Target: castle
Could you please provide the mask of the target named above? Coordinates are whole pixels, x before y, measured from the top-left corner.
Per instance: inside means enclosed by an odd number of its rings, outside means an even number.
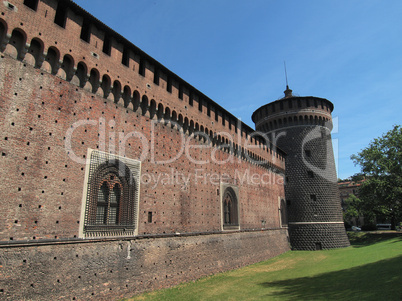
[[[264,260],[290,250],[288,228],[292,245],[301,249],[343,247],[348,244],[345,233],[341,231],[337,205],[323,194],[323,209],[318,213],[327,216],[320,219],[305,213],[302,226],[296,220],[297,195],[290,204],[287,194],[292,193],[286,181],[296,181],[288,170],[287,145],[278,139],[279,148],[266,135],[270,121],[260,122],[269,111],[254,113],[257,132],[70,0],[16,0],[2,2],[0,21],[0,103],[2,136],[0,140],[2,184],[0,194],[2,215],[0,222],[0,299],[26,299],[108,300],[168,286]],[[324,121],[314,113],[312,119],[296,123],[321,129]],[[326,100],[320,103],[326,119],[330,119],[331,103]],[[305,225],[309,226],[299,244],[296,239]],[[332,187],[329,179],[316,184]],[[308,108],[307,102],[301,99],[303,108]],[[326,218],[335,212],[333,219]]]

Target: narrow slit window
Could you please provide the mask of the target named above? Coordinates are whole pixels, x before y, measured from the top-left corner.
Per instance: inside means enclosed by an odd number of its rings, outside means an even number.
[[[80,38],[84,41],[89,43],[90,41],[91,30],[91,26],[88,20],[84,18],[83,24],[81,30]]]
[[[111,54],[111,40],[109,36],[105,35],[103,43],[103,50],[102,48],[103,53],[104,53],[110,56]]]
[[[61,2],[59,2],[57,7],[55,16],[54,23],[60,26],[60,27],[65,28],[67,16],[67,6],[65,5]]]
[[[152,223],[152,214],[153,216],[152,212],[148,212],[148,223]]]
[[[40,0],[24,0],[24,5],[30,8],[35,11],[37,10],[38,2]]]
[[[178,95],[179,99],[183,100],[183,89],[182,85],[179,85],[179,94]]]
[[[167,81],[167,85],[166,89],[167,87],[167,92],[172,93],[172,81],[170,77],[169,77]]]
[[[140,59],[139,72],[140,75],[145,76],[145,64],[146,66],[144,59]]]
[[[154,84],[159,85],[159,77],[160,79],[159,70],[157,69],[155,69],[154,76]]]
[[[129,67],[129,50],[125,47],[124,46],[122,57],[122,64],[128,67]]]
[[[189,105],[192,106],[193,106],[193,95],[194,94],[190,93],[189,100]]]

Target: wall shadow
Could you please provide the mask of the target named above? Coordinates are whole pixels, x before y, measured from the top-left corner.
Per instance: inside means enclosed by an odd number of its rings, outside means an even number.
[[[396,242],[402,240],[402,233],[392,232],[388,233],[380,232],[382,233],[377,233],[373,232],[375,233],[365,233],[362,235],[349,237],[350,242],[353,247],[355,248],[359,248],[368,246],[381,242],[397,238]]]
[[[278,292],[270,293],[265,296],[268,298],[274,298],[296,300],[394,300],[401,300],[402,296],[402,273],[401,269],[402,265],[402,255],[397,257],[345,270],[322,274],[312,277],[306,277],[287,280],[261,283],[260,285],[264,287],[279,290]]]

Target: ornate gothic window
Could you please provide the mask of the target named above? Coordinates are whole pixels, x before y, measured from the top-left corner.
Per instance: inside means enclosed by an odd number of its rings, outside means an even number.
[[[93,150],[90,150],[90,163],[87,169],[87,182],[84,193],[85,208],[83,208],[82,225],[80,236],[88,237],[99,236],[124,236],[135,235],[136,229],[139,193],[139,182],[140,162],[108,154]]]
[[[235,192],[236,187],[232,187],[224,187],[224,192],[222,198],[222,210],[223,230],[232,230],[239,229],[239,224],[238,203],[238,199],[236,191]]]

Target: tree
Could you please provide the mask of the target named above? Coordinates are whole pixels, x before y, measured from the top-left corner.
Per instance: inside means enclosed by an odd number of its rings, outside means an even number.
[[[345,208],[344,206],[344,213],[343,213],[345,221],[349,222],[354,218],[358,219],[360,217],[364,215],[364,211],[363,204],[362,200],[353,194],[348,195],[350,196],[344,201]]]
[[[369,145],[356,155],[352,155],[351,158],[355,165],[360,165],[362,173],[366,179],[361,185],[359,191],[359,197],[364,202],[365,214],[373,213],[376,216],[384,216],[390,219],[392,229],[395,229],[396,222],[401,220],[402,214],[402,133],[402,129],[400,125],[395,125],[393,129],[389,131],[381,137],[375,139]]]

